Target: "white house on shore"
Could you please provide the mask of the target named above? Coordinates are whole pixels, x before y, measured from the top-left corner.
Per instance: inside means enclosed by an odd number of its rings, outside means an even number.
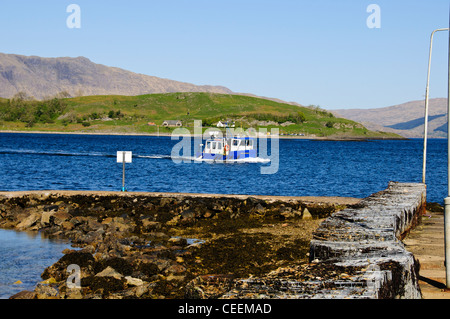
[[[229,127],[235,127],[235,123],[233,122],[220,121],[215,125],[218,127],[224,128]]]
[[[169,127],[181,127],[182,125],[182,121],[178,120],[167,120],[162,123],[162,126]]]

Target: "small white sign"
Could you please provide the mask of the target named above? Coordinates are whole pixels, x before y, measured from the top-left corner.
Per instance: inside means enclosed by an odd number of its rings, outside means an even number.
[[[132,152],[130,151],[117,151],[117,163],[123,163],[124,157],[125,159],[125,163],[132,163]],[[125,154],[125,158],[124,156]]]

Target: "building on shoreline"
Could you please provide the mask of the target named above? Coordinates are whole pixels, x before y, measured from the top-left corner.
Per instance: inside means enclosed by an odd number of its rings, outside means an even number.
[[[162,123],[162,126],[169,127],[181,127],[182,125],[182,121],[178,120],[167,120]]]

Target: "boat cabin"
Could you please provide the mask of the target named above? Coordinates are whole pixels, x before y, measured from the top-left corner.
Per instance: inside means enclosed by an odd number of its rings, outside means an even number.
[[[235,160],[249,158],[257,158],[257,143],[255,138],[251,137],[243,137],[221,138],[216,138],[212,137],[206,141],[205,146],[201,154],[196,154],[203,159],[220,160]]]

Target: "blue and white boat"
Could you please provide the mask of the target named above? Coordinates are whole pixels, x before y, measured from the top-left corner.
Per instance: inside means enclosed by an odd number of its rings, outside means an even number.
[[[244,137],[237,136],[222,138],[218,138],[211,136],[212,137],[206,140],[203,150],[195,155],[198,160],[213,161],[243,161],[253,159],[257,159],[257,141],[255,137],[243,136]]]

